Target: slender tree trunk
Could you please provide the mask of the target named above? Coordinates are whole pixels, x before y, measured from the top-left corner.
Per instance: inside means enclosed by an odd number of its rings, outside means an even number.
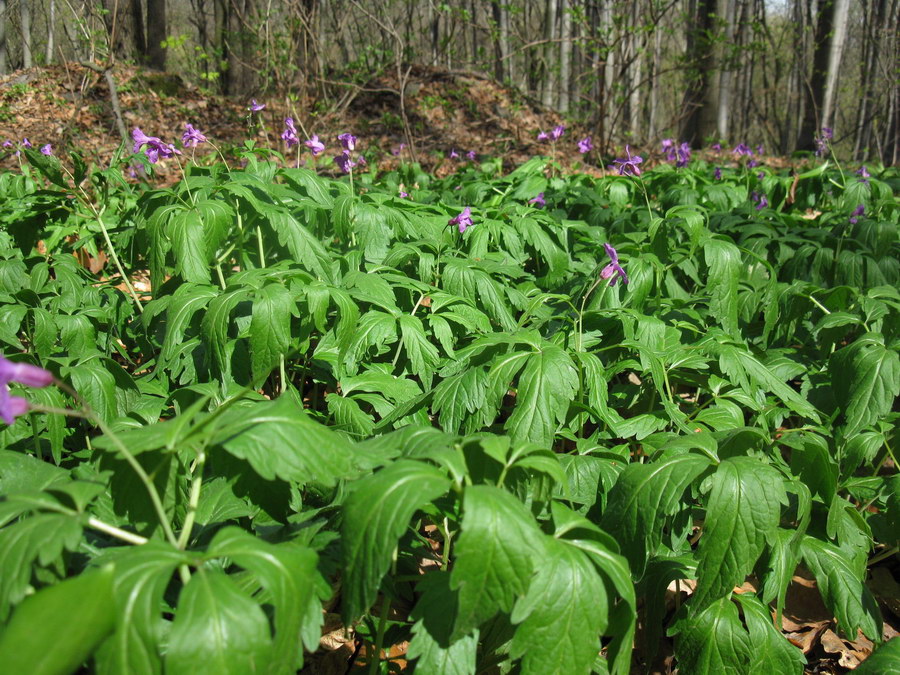
[[[806,106],[797,147],[806,150],[816,149],[814,139],[824,125],[823,118],[826,88],[825,84],[828,74],[835,15],[835,4],[837,0],[820,0],[817,12],[814,45],[813,68],[806,87]]]
[[[147,45],[144,24],[143,10],[141,0],[130,0],[130,19],[135,51],[139,58],[143,60],[146,56],[147,52]],[[207,47],[203,32],[201,31],[201,45]],[[205,26],[205,19],[198,23]]]
[[[559,10],[561,14],[560,69],[558,108],[561,113],[568,113],[570,102],[570,93],[572,46],[572,17],[568,5],[570,0],[559,0]]]
[[[850,6],[849,0],[835,0],[832,19],[833,31],[830,42],[828,69],[822,105],[822,126],[834,127],[834,107],[836,96],[838,77],[843,54]]]
[[[53,57],[55,48],[55,35],[56,13],[56,4],[55,0],[49,0],[47,24],[47,41],[45,47],[45,65],[49,65],[53,61]]]
[[[0,75],[7,73],[8,66],[7,59],[7,44],[6,33],[7,19],[6,21],[7,4],[7,0],[0,0]]]
[[[545,21],[545,30],[544,37],[546,41],[544,52],[544,73],[542,102],[544,106],[549,108],[554,105],[557,85],[556,71],[552,64],[553,47],[557,34],[556,26],[557,22],[557,6],[558,0],[546,0]]]
[[[166,18],[167,0],[147,0],[147,40],[148,66],[164,72],[166,64],[166,49],[161,45],[167,36],[167,22]]]
[[[662,32],[657,25],[653,35],[654,44],[653,59],[648,65],[648,85],[650,89],[649,114],[649,122],[648,126],[650,139],[657,139],[659,132],[658,126],[659,106],[659,69],[662,62]]]
[[[735,35],[736,8],[737,0],[720,0],[718,12],[724,23],[723,28],[723,35],[724,39],[719,54],[718,95],[716,117],[716,131],[719,139],[728,139],[730,130],[730,115],[733,96],[734,68],[732,52]]]
[[[23,68],[29,68],[33,66],[32,49],[31,18],[31,9],[30,2],[20,0],[19,4],[20,12],[20,20],[22,35],[22,50]]]
[[[692,144],[701,143],[710,132],[715,130],[714,122],[715,116],[710,114],[709,107],[710,101],[716,99],[712,97],[712,81],[714,74],[711,36],[714,28],[716,0],[691,0],[691,15],[694,25],[687,33],[686,55],[689,71],[682,104],[681,138]]]

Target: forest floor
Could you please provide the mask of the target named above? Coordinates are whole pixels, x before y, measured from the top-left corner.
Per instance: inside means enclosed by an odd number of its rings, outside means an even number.
[[[267,106],[258,117],[249,115],[248,101],[225,99],[189,85],[177,76],[118,65],[113,72],[125,133],[136,127],[169,143],[180,139],[185,123],[191,123],[226,153],[249,140],[282,152],[284,146],[279,137],[285,117],[293,116],[303,136],[318,134],[333,154],[338,145],[335,136],[346,131],[360,137],[359,148],[375,159],[379,169],[389,169],[401,159],[419,161],[425,170],[442,176],[455,170],[457,165],[449,156],[454,149],[464,162],[466,152],[473,150],[481,157],[501,157],[506,171],[539,154],[554,156],[565,169],[601,174],[613,155],[587,164],[575,149],[576,141],[592,131],[570,127],[557,145],[537,142],[537,134],[564,123],[562,118],[477,75],[422,68],[413,71],[405,89],[405,110],[401,110],[398,82],[388,77],[342,88],[335,102],[324,103],[288,97],[257,97]],[[29,140],[36,148],[50,142],[56,154],[65,157],[69,149],[77,149],[90,161],[103,165],[111,160],[123,139],[116,122],[107,81],[102,75],[75,63],[20,71],[0,79],[0,142]],[[781,628],[788,639],[803,650],[809,662],[807,673],[847,673],[867,657],[874,645],[861,634],[853,641],[841,637],[809,574],[801,572],[790,586]],[[900,567],[895,556],[872,567],[868,586],[879,601],[885,620],[884,639],[900,636]],[[328,674],[345,672],[355,644],[340,626],[334,626],[304,672]],[[672,672],[672,642],[666,638],[651,673]],[[180,179],[177,164],[171,162],[158,164],[157,178],[162,184]],[[670,611],[693,590],[684,582],[669,592]],[[18,166],[13,148],[0,155],[0,170]],[[402,669],[405,645],[394,645],[390,653]],[[790,164],[786,159],[766,156],[765,163],[779,168]],[[658,151],[647,157],[648,163],[661,158]],[[201,145],[197,155],[213,151]],[[398,158],[401,143],[407,144]]]

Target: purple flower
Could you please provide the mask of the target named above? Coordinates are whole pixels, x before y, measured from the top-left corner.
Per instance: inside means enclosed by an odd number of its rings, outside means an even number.
[[[814,141],[816,148],[814,153],[816,157],[824,156],[827,152],[828,147],[827,142],[823,139],[819,137],[815,137]]]
[[[865,208],[863,204],[859,204],[852,213],[849,219],[850,223],[855,225],[858,221],[859,217],[864,215]]]
[[[675,161],[676,157],[675,140],[668,138],[662,140],[661,147],[662,145],[662,150],[665,154],[668,161]]]
[[[764,146],[761,144],[759,144],[756,149],[757,156],[758,155],[763,155],[764,153]]]
[[[166,159],[176,154],[182,154],[173,145],[164,143],[160,138],[148,136],[139,128],[135,127],[132,132],[132,137],[134,142],[133,149],[133,153],[139,153],[142,147],[146,146],[144,150],[145,154],[151,163],[156,164],[160,158]]]
[[[747,163],[747,167],[750,168],[754,168],[758,166],[759,166],[759,161],[754,158],[750,159]]]
[[[761,171],[757,175],[758,180],[762,181],[765,177],[765,173]]]
[[[579,153],[584,154],[590,152],[593,148],[592,140],[590,136],[589,136],[577,141],[578,149]]]
[[[870,177],[870,173],[868,172],[867,168],[864,164],[855,173],[860,176],[861,176],[862,179],[866,179]]]
[[[833,139],[833,129],[829,127],[825,127],[823,126],[821,130],[821,135],[823,139],[827,141]]]
[[[714,173],[714,179],[718,181],[722,179],[722,174],[721,169],[720,167],[716,167]]]
[[[53,374],[42,368],[26,363],[11,362],[0,354],[0,418],[9,425],[13,424],[16,417],[26,413],[29,408],[28,401],[21,397],[9,395],[8,383],[17,382],[26,386],[39,388],[47,386],[52,383],[54,379]]]
[[[566,128],[564,125],[557,125],[550,133],[551,140],[556,141],[560,139],[564,135]]]
[[[744,143],[739,143],[732,151],[732,153],[738,156],[752,156],[753,154],[752,150]]]
[[[457,153],[455,149],[451,149],[449,156],[450,159],[457,159],[459,158],[459,154]]]
[[[289,117],[285,119],[285,129],[280,137],[285,141],[288,149],[292,148],[294,146],[299,144],[300,140],[293,119]]]
[[[467,159],[471,161],[475,161],[477,156],[475,150],[471,150],[467,152]]]
[[[48,143],[46,144],[40,148],[40,151],[43,155],[50,156],[52,155],[52,144]]]
[[[405,143],[400,143],[398,148],[396,148],[392,150],[392,154],[395,156],[399,156],[404,148],[405,148]]]
[[[13,143],[10,139],[8,139],[1,145],[5,148],[12,148],[14,144]]]
[[[325,148],[324,144],[320,142],[318,135],[314,135],[309,139],[303,143],[309,148],[312,153],[314,157],[324,152]]]
[[[201,143],[205,143],[208,140],[206,136],[189,123],[185,123],[185,130],[182,137],[182,144],[186,147],[195,147]]]
[[[31,142],[30,142],[28,138],[23,138],[22,145],[26,148],[31,149],[33,146]]]
[[[356,143],[358,138],[349,133],[343,133],[337,137],[345,151],[352,152],[355,148]]]
[[[252,99],[248,108],[252,112],[254,113],[262,111],[267,105],[258,103],[256,99]]]
[[[409,194],[406,192],[402,190],[399,192],[399,196],[402,198],[409,198]]]
[[[691,150],[689,145],[687,142],[683,142],[677,149],[677,154],[678,158],[676,164],[676,168],[683,168],[689,163],[691,156]]]
[[[641,173],[640,169],[637,165],[643,161],[642,157],[630,154],[630,149],[628,145],[626,145],[626,158],[618,158],[614,160],[619,175],[632,175],[639,176]]]
[[[357,158],[357,164],[362,167],[364,167],[367,165],[367,161],[365,157],[364,156],[360,154]]]
[[[345,150],[342,154],[335,157],[333,161],[343,173],[349,173],[356,164],[352,160],[349,152]]]
[[[537,208],[541,208],[545,207],[546,203],[543,192],[542,192],[532,199],[527,202],[530,204],[534,204]]]
[[[717,143],[712,144],[711,149],[716,152],[720,152],[722,148],[721,149],[721,144],[717,142]]]
[[[470,207],[466,206],[460,214],[448,221],[448,226],[458,226],[460,234],[464,233],[467,228],[472,226],[473,224],[471,217]]]
[[[751,199],[756,203],[756,210],[759,211],[769,206],[767,198],[765,194],[760,194],[754,191],[751,195]]]
[[[549,140],[549,135],[545,132],[544,131],[540,131],[537,136],[537,141],[542,142]]]
[[[604,247],[611,262],[601,270],[600,275],[601,279],[611,279],[609,286],[615,286],[618,280],[621,279],[623,284],[628,284],[628,277],[624,270],[620,265],[617,250],[608,243],[604,243]]]

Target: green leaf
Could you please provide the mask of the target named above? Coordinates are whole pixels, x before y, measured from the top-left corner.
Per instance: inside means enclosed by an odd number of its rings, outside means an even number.
[[[828,368],[835,397],[844,412],[845,434],[849,436],[865,427],[872,425],[891,410],[894,402],[900,393],[900,356],[896,350],[886,348],[882,336],[870,333],[860,337],[850,345],[835,352],[829,360]]]
[[[348,623],[363,614],[374,602],[382,579],[390,566],[398,540],[410,525],[410,519],[417,510],[446,492],[451,482],[432,466],[414,460],[399,460],[381,471],[356,481],[343,509],[342,533],[345,571],[342,615]]]
[[[54,513],[39,513],[7,526],[0,531],[0,621],[7,617],[11,605],[18,603],[25,596],[32,577],[32,566],[36,560],[45,567],[60,557],[64,549],[75,550],[81,541],[82,529],[77,516]]]
[[[855,564],[842,549],[811,536],[805,536],[801,545],[803,560],[815,576],[822,597],[826,605],[837,617],[839,626],[846,635],[855,636],[860,628],[866,636],[873,640],[880,640],[882,632],[882,618],[876,601],[863,582],[865,577],[865,568]]]
[[[467,486],[463,499],[462,533],[456,548],[456,559],[451,576],[451,589],[459,590],[459,606],[454,635],[455,639],[466,635],[499,612],[510,612],[518,598],[525,596],[544,542],[534,518],[525,506],[512,495],[499,488],[485,485]]]
[[[750,673],[771,673],[775,675],[802,675],[806,661],[803,652],[794,646],[778,631],[774,627],[769,609],[754,595],[746,593],[737,596],[742,607],[753,650],[753,660]]]
[[[718,600],[697,615],[681,619],[668,634],[676,634],[675,647],[675,654],[679,671],[687,673],[721,673],[733,675],[742,675],[753,672],[750,668],[754,657],[754,647],[738,615],[737,607],[727,597]]]
[[[296,306],[291,294],[286,287],[278,283],[271,283],[256,292],[254,299],[250,327],[250,341],[253,382],[260,384],[273,368],[277,367],[291,344],[291,311]]]
[[[227,557],[235,564],[247,570],[257,577],[268,594],[268,599],[275,611],[273,652],[267,670],[273,675],[297,671],[303,666],[303,651],[296,639],[299,634],[308,651],[315,651],[318,646],[323,618],[320,601],[330,596],[331,588],[317,569],[318,557],[314,551],[293,542],[272,544],[251,535],[236,527],[228,527],[218,532],[209,546],[209,554]]]
[[[511,616],[511,621],[518,626],[513,639],[510,653],[513,658],[522,657],[521,673],[538,675],[590,673],[600,647],[599,635],[605,631],[608,619],[606,588],[591,560],[580,550],[564,542],[545,535],[537,573],[528,588],[527,594],[517,602]]]
[[[628,561],[635,579],[642,576],[649,555],[653,555],[662,540],[662,527],[666,517],[672,515],[682,507],[681,498],[685,490],[710,464],[709,458],[694,454],[680,454],[669,458],[646,464],[630,464],[620,475],[608,498],[608,506],[599,525],[608,532],[614,532],[623,554]]]
[[[353,452],[351,444],[337,433],[309,418],[303,409],[288,397],[284,396],[274,401],[259,402],[242,407],[235,407],[222,414],[213,443],[220,445],[233,455],[247,460],[258,474],[269,481],[278,478],[303,484],[314,482],[332,485],[341,477],[351,473]]]
[[[900,675],[900,639],[893,638],[879,647],[858,667],[854,671],[854,675]]]
[[[172,243],[172,247],[175,257],[175,271],[186,282],[205,284],[210,281],[210,268],[206,254],[207,250],[203,223],[195,210],[181,210],[173,215],[168,221],[168,233]]]
[[[167,672],[180,673],[234,675],[262,672],[266,669],[271,651],[269,623],[261,607],[236,585],[232,579],[220,571],[198,568],[182,590],[171,629],[165,663]]]
[[[105,567],[101,569],[87,572],[44,589],[26,600],[16,611],[0,637],[0,661],[5,672],[33,675],[67,675],[76,671],[87,658],[112,631],[114,626],[113,567]]]
[[[471,416],[481,418],[481,411],[486,406],[487,372],[481,367],[472,367],[462,373],[443,379],[434,389],[434,399],[432,409],[439,416],[441,427],[446,431],[452,433],[458,432],[461,424]]]
[[[710,268],[705,289],[711,294],[709,306],[711,316],[716,318],[726,333],[736,338],[740,336],[738,321],[738,287],[741,265],[740,252],[734,242],[710,237],[703,245],[706,265]]]
[[[431,376],[439,361],[439,354],[437,348],[428,341],[422,322],[417,316],[403,314],[398,320],[404,347],[414,373],[422,379],[423,385],[427,388],[431,386]]]
[[[141,546],[131,548],[114,557],[115,573],[113,592],[115,603],[115,631],[102,653],[98,669],[101,673],[129,675],[153,675],[161,672],[162,662],[160,655],[163,601],[163,595],[177,566],[187,561],[187,556],[166,543],[151,541]]]
[[[539,351],[530,355],[518,380],[516,406],[505,426],[515,441],[530,441],[547,448],[552,446],[557,426],[564,422],[569,405],[574,398],[578,388],[578,373],[571,359],[563,349],[549,342],[543,342]]]
[[[476,671],[476,659],[479,630],[454,641],[450,640],[458,609],[458,596],[449,586],[450,575],[446,572],[432,572],[424,576],[415,589],[422,594],[411,615],[415,622],[412,629],[413,635],[407,654],[410,659],[416,659],[416,669],[428,673],[446,673],[450,675],[473,675]]]
[[[691,601],[692,610],[698,611],[711,602],[725,596],[744,581],[762,552],[767,538],[772,536],[779,523],[782,504],[788,503],[780,472],[757,459],[748,457],[731,457],[721,463],[709,481],[711,485],[706,511],[706,518],[698,551],[697,587]]]
[[[374,422],[371,416],[362,410],[355,399],[335,393],[330,393],[325,396],[329,413],[333,415],[337,425],[363,438],[371,436],[374,428]]]

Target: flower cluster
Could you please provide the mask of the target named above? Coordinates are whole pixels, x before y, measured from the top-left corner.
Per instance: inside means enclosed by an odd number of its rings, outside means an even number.
[[[175,148],[173,144],[165,144],[160,138],[156,137],[147,136],[139,127],[135,127],[132,132],[132,138],[134,142],[133,149],[133,153],[139,153],[143,146],[145,155],[153,165],[158,162],[160,158],[165,159],[177,154],[180,156],[181,152]]]
[[[471,216],[471,209],[467,205],[461,213],[448,221],[448,226],[457,226],[459,230],[460,234],[464,233],[469,226],[470,228],[473,224]]]
[[[769,206],[769,202],[765,193],[758,193],[754,191],[751,195],[752,201],[756,203],[756,210],[759,211]]]
[[[6,424],[10,425],[14,423],[16,417],[26,413],[29,408],[28,401],[21,397],[10,395],[8,386],[9,382],[15,382],[31,387],[41,388],[47,386],[53,382],[54,376],[47,370],[30,364],[13,362],[0,355],[0,417]]]
[[[320,154],[325,151],[325,145],[320,140],[318,136],[314,134],[311,138],[304,142],[305,146],[309,148],[313,156],[316,157]]]
[[[340,142],[343,149],[341,154],[333,158],[334,162],[343,173],[350,173],[355,166],[365,166],[366,160],[362,155],[358,155],[355,162],[351,157],[351,153],[355,150],[358,138],[349,133],[342,133],[337,138]]]
[[[859,182],[863,183],[868,184],[868,178],[870,177],[870,173],[868,172],[867,168],[864,164],[855,173],[860,176]]]
[[[851,214],[849,221],[850,223],[855,225],[858,221],[858,219],[864,215],[865,209],[864,204],[859,204]]]
[[[829,127],[822,127],[820,134],[821,135],[814,138],[814,142],[816,147],[815,152],[815,157],[821,157],[827,154],[829,148],[827,143],[833,139],[833,129]]]
[[[552,141],[554,142],[559,140],[564,135],[566,128],[564,125],[558,125],[549,132],[540,131],[537,136],[538,142]]]
[[[637,164],[642,163],[643,159],[640,155],[632,155],[630,151],[630,147],[626,144],[626,158],[618,158],[614,160],[614,163],[619,175],[629,175],[640,176],[641,171]]]
[[[739,143],[731,152],[738,157],[743,156],[753,157],[753,151],[744,143]]]
[[[582,139],[577,142],[579,154],[586,154],[592,150],[593,148],[592,140],[590,136],[588,136]]]
[[[299,136],[292,117],[285,118],[285,128],[280,137],[284,140],[288,150],[300,143]]]
[[[611,262],[601,270],[600,275],[601,279],[610,279],[609,286],[615,286],[620,278],[623,284],[628,284],[628,279],[627,274],[620,264],[618,254],[615,248],[608,243],[604,243],[604,247],[606,252],[609,257]]]
[[[47,156],[53,155],[51,143],[47,143],[40,148],[40,152]],[[16,144],[12,140],[8,139],[2,143],[2,148],[10,149],[14,148]],[[20,146],[29,149],[33,148],[33,145],[26,136],[22,141]],[[19,157],[21,154],[21,149],[16,149],[15,156]]]
[[[182,144],[186,147],[196,147],[200,144],[208,141],[207,137],[193,126],[191,123],[185,123],[185,130],[182,136]]]

